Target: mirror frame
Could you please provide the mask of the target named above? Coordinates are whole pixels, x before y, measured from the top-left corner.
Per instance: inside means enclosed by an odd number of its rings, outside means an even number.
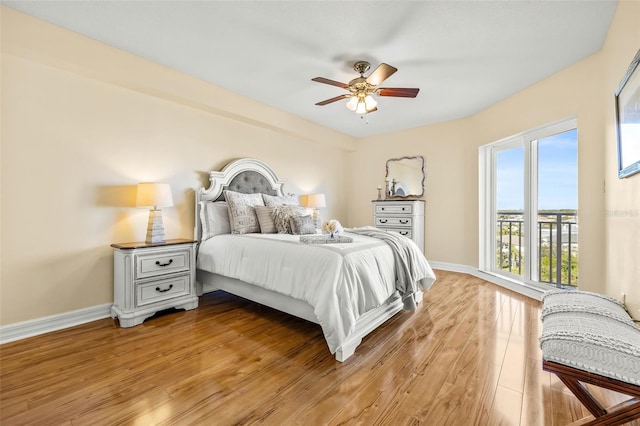
[[[401,196],[399,195],[394,195],[392,196],[386,195],[385,199],[415,199],[423,197],[425,193],[425,182],[426,178],[425,167],[425,161],[424,156],[420,155],[413,156],[407,156],[396,158],[389,159],[386,163],[386,169],[385,182],[389,176],[389,163],[394,161],[409,160],[420,160],[421,162],[422,181],[421,184],[422,192],[419,194],[413,194]]]

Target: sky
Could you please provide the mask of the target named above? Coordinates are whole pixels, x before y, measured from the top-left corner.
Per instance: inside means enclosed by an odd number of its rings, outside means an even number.
[[[569,131],[538,140],[538,154],[539,158],[538,171],[538,210],[577,209],[577,129]],[[524,176],[523,178],[524,147],[511,148],[497,153],[497,210],[522,210],[524,206],[523,188]]]

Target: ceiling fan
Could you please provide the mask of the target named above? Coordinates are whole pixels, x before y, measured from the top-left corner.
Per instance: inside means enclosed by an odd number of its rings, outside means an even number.
[[[415,98],[419,92],[419,88],[378,88],[379,85],[397,71],[397,68],[382,62],[368,77],[364,78],[364,73],[370,69],[370,64],[365,61],[358,61],[353,65],[354,70],[360,74],[360,76],[352,80],[347,84],[321,77],[312,78],[313,81],[340,87],[350,92],[317,103],[314,105],[323,106],[344,99],[350,98],[346,105],[347,108],[359,114],[366,114],[377,110],[377,103],[372,95],[382,96],[397,97]]]

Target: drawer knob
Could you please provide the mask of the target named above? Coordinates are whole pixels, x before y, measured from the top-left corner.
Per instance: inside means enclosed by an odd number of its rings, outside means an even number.
[[[401,220],[403,219],[399,220],[399,222],[402,224],[406,224],[410,222],[407,220]]]
[[[168,288],[164,289],[160,289],[160,287],[156,287],[156,291],[162,293],[166,292],[172,289],[173,288],[173,284],[170,284]]]
[[[387,223],[387,219],[379,219],[379,222],[382,223]]]
[[[401,231],[400,234],[404,236],[408,235],[408,231]]]
[[[173,261],[173,259],[168,259],[170,260],[166,263],[160,263],[160,261],[156,261],[155,264],[162,267],[170,265]]]

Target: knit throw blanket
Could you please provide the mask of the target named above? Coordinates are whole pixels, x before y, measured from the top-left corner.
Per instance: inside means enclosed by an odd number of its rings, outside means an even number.
[[[410,239],[397,233],[387,231],[369,226],[364,227],[347,229],[346,231],[350,233],[377,238],[387,243],[392,250],[396,269],[396,288],[402,298],[405,310],[415,310],[416,304],[414,292],[418,291],[420,285],[427,291],[436,279],[435,274],[422,253],[415,243]]]

